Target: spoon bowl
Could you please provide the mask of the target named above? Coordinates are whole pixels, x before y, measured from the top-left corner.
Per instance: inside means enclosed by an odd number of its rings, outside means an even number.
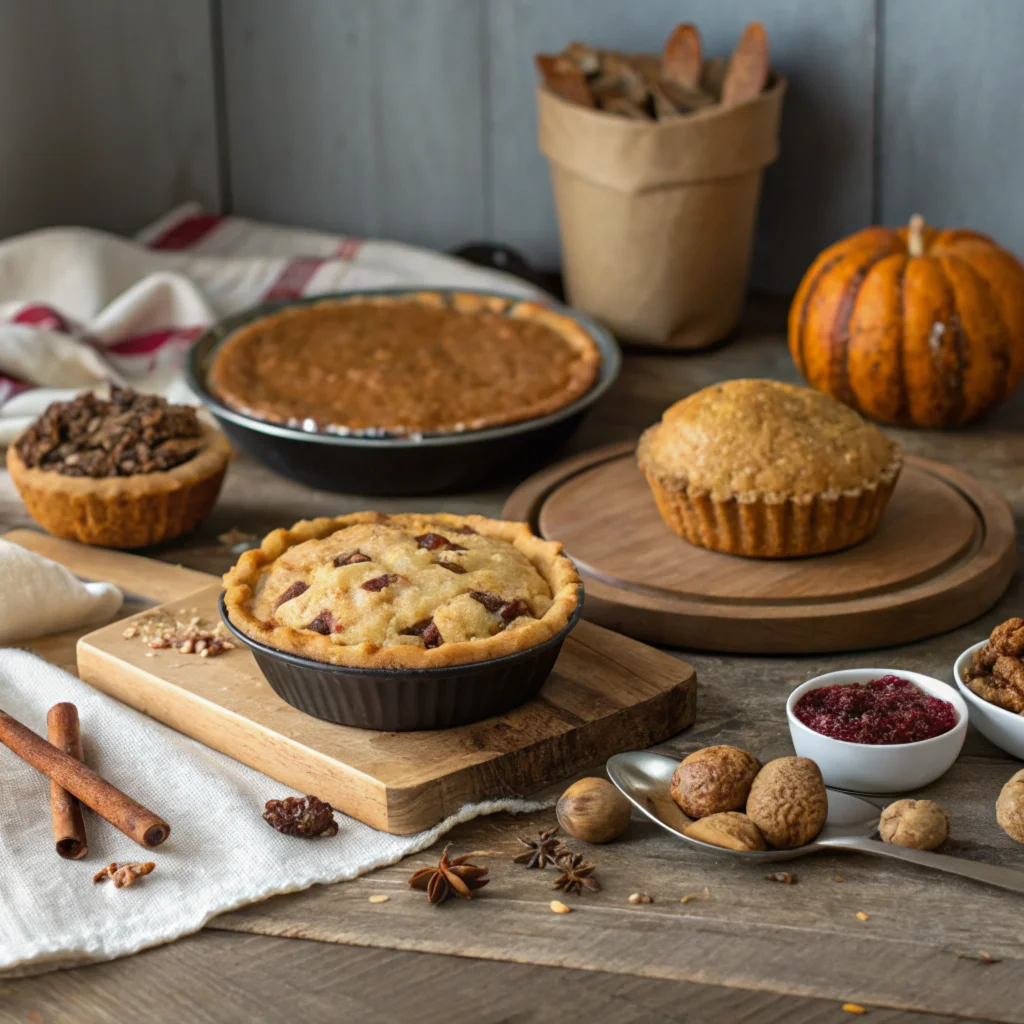
[[[825,827],[811,843],[795,849],[776,849],[764,851],[735,851],[716,846],[685,835],[683,831],[690,822],[672,798],[669,789],[672,775],[679,763],[670,758],[647,751],[614,754],[607,763],[607,771],[610,779],[635,807],[651,820],[698,850],[711,855],[738,857],[753,862],[772,862],[790,860],[833,847],[833,840],[847,841],[852,837],[869,838],[877,832],[881,809],[862,798],[836,790],[828,789],[828,815]]]
[[[736,851],[715,846],[685,835],[684,830],[691,821],[677,806],[670,793],[670,782],[678,761],[649,751],[633,751],[613,755],[605,765],[610,780],[644,816],[698,851],[715,856],[738,858],[754,864],[791,860],[821,852],[856,852],[906,861],[1024,894],[1024,871],[971,861],[922,850],[910,849],[884,843],[872,837],[878,832],[880,808],[859,796],[828,788],[828,813],[825,826],[813,841],[798,848],[761,851]]]

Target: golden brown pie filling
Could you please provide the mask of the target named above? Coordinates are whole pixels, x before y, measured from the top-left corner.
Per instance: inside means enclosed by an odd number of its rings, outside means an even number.
[[[212,391],[229,407],[262,420],[346,435],[450,433],[508,424],[545,415],[572,403],[594,385],[602,362],[596,343],[576,321],[537,303],[458,293],[423,292],[412,295],[361,297],[291,307],[250,324],[228,339],[214,358],[209,379]]]
[[[544,643],[567,625],[578,603],[579,576],[559,545],[535,537],[525,525],[473,516],[359,513],[338,518],[305,521],[266,536],[259,550],[244,553],[225,579],[225,602],[231,622],[250,637],[278,649],[319,660],[356,667],[434,667],[496,658]]]

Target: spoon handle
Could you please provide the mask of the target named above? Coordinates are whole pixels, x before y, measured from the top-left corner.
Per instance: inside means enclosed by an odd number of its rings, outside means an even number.
[[[836,848],[864,853],[872,856],[887,857],[962,876],[987,884],[1024,894],[1024,871],[982,863],[932,852],[905,848],[862,837],[827,842],[823,844],[830,848]]]

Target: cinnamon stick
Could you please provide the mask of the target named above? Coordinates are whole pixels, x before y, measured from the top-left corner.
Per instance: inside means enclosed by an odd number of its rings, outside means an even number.
[[[88,853],[88,847],[84,819],[80,801],[55,781],[51,781],[51,811],[56,852],[65,859],[80,859]],[[77,708],[74,704],[65,702],[52,706],[47,715],[48,738],[50,743],[79,762],[83,761],[82,745]]]
[[[0,742],[34,768],[61,786],[126,835],[144,847],[152,848],[164,842],[170,833],[170,826],[160,818],[133,800],[76,759],[43,739],[10,716],[0,710]]]

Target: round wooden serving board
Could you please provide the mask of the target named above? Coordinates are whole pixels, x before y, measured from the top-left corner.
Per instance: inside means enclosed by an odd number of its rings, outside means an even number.
[[[586,618],[644,641],[696,649],[744,653],[813,653],[871,648],[909,642],[952,629],[982,614],[999,599],[1015,568],[1015,530],[1010,507],[997,493],[952,467],[908,455],[898,485],[876,533],[861,544],[842,552],[802,559],[756,560],[714,553],[687,543],[665,526],[635,461],[633,444],[616,444],[566,460],[526,480],[510,497],[503,510],[504,518],[526,521],[539,535],[562,542],[585,578]]]

